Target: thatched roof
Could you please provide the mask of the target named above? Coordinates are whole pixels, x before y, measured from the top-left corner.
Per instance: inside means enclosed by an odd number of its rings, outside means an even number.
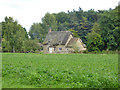
[[[60,44],[61,45],[65,45],[69,37],[72,33],[68,31],[51,31],[53,32],[49,32],[46,37],[43,43],[44,44],[56,45]]]

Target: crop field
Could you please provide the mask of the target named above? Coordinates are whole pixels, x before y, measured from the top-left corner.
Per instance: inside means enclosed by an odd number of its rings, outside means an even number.
[[[5,88],[118,88],[119,83],[118,82],[118,55],[116,54],[34,54],[28,53],[30,54],[20,53],[3,53],[2,56],[2,87]]]

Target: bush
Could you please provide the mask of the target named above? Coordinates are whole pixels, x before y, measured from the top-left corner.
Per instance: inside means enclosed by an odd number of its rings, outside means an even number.
[[[103,49],[102,54],[117,54],[118,53],[117,49],[116,51],[108,51],[104,50]]]
[[[83,53],[88,53],[88,50],[84,50],[84,51],[81,52]]]
[[[43,54],[43,51],[40,51],[40,54]]]

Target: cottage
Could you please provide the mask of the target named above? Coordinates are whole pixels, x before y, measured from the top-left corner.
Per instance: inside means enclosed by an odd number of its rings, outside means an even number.
[[[43,43],[43,52],[46,53],[68,53],[76,51],[75,50],[79,51],[86,50],[86,48],[85,48],[83,43],[81,39],[80,38],[76,38],[72,36],[74,35],[69,31],[52,31],[50,30],[47,35]]]

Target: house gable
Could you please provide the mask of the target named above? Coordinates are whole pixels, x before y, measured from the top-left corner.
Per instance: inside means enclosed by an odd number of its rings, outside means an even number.
[[[74,36],[70,35],[65,45],[66,47],[67,45],[73,37]]]
[[[67,47],[72,48],[78,48],[80,50],[78,51],[85,50],[87,49],[85,48],[83,43],[81,39],[79,38],[72,38],[67,45]]]

